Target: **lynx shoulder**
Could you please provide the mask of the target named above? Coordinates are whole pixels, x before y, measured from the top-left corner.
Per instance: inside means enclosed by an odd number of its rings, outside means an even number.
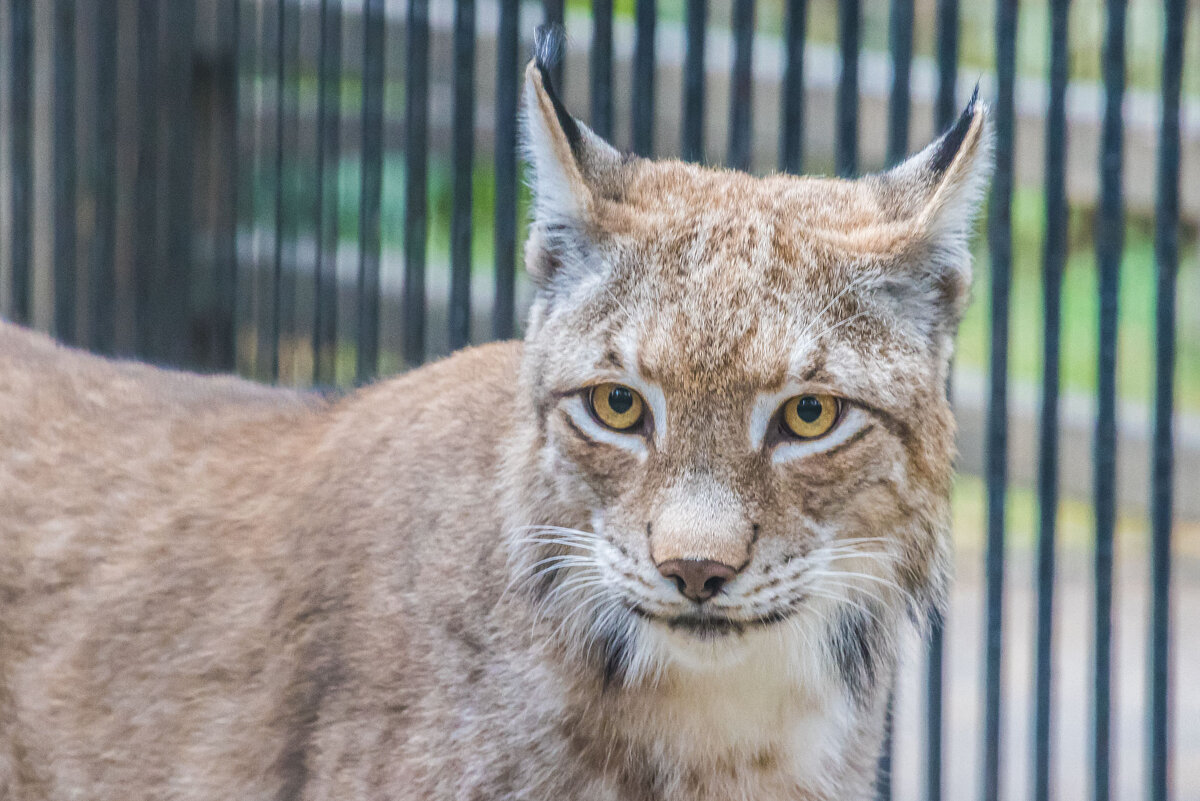
[[[991,164],[987,113],[975,100],[942,138],[891,171],[855,180],[750,175],[622,155],[568,113],[550,86],[548,67],[560,42],[544,32],[524,82],[526,154],[533,170],[534,203],[525,263],[537,287],[524,342],[485,345],[337,399],[91,357],[0,323],[0,799],[495,799],[607,801],[701,801],[734,797],[836,801],[870,798],[899,643],[941,612],[949,579],[949,496],[955,428],[943,386],[970,283],[969,237]]]

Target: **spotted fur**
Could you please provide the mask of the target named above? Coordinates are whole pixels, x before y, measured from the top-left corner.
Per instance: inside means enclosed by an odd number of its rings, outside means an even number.
[[[0,323],[0,799],[445,799],[623,801],[844,801],[870,798],[899,641],[941,612],[949,579],[949,497],[954,427],[944,389],[955,330],[969,292],[968,238],[990,165],[987,111],[974,100],[949,134],[891,172],[852,181],[739,173],[623,156],[568,114],[547,83],[557,42],[544,36],[525,80],[527,147],[536,199],[525,260],[538,285],[524,343],[488,344],[336,400],[98,359]],[[797,446],[778,429],[777,405],[803,391],[843,397],[844,417],[828,439]],[[652,419],[634,435],[607,431],[588,412],[585,390],[609,380],[641,392]],[[734,565],[738,574],[702,605],[687,600],[655,564],[689,557]]]

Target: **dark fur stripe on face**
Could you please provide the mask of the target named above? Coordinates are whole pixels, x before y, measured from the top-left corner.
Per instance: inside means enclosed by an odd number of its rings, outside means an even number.
[[[618,631],[605,631],[598,635],[598,642],[602,663],[602,686],[605,691],[618,687],[624,682],[630,662],[630,652],[633,645],[625,628]]]
[[[888,652],[889,636],[881,621],[882,610],[875,604],[863,600],[864,607],[844,605],[830,623],[830,648],[837,670],[852,698],[860,705],[866,705],[873,696],[883,667],[880,662]]]

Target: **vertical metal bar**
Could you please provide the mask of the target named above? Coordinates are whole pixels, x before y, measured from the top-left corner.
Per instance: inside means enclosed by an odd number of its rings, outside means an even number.
[[[497,70],[494,171],[495,175],[494,235],[495,245],[495,289],[493,315],[493,336],[497,339],[509,339],[514,333],[516,241],[517,215],[517,167],[516,163],[517,127],[519,20],[519,0],[501,0],[497,47]]]
[[[935,104],[935,122],[937,129],[944,130],[953,122],[958,111],[956,94],[958,61],[959,19],[959,0],[937,0],[937,17],[936,50],[938,70],[938,86]]]
[[[632,109],[632,149],[638,155],[649,157],[654,153],[654,99],[656,59],[655,48],[656,15],[655,0],[637,0],[635,12],[636,33],[633,66]]]
[[[33,79],[32,70],[32,21],[33,11],[30,0],[9,0],[10,46],[9,81],[10,103],[11,237],[11,315],[14,322],[29,323],[32,299],[31,271],[32,187],[31,135],[32,123],[31,92]]]
[[[140,0],[137,7],[137,168],[134,191],[136,229],[134,247],[133,281],[134,285],[134,351],[143,358],[157,358],[161,351],[155,335],[161,310],[155,308],[156,287],[160,278],[157,266],[158,172],[158,20],[159,0]]]
[[[222,95],[228,107],[220,118],[224,124],[221,134],[228,152],[221,184],[228,193],[228,200],[221,206],[217,247],[215,255],[217,327],[215,334],[215,366],[223,371],[236,369],[238,280],[238,244],[240,160],[239,124],[240,112],[239,73],[240,58],[241,0],[229,0],[222,7],[223,11],[218,28],[220,39],[228,43],[229,55],[222,76]]]
[[[287,49],[286,45],[287,17],[287,0],[276,0],[275,148],[274,177],[274,233],[270,309],[266,334],[269,377],[273,382],[280,378],[280,336],[283,319],[283,260],[285,228],[284,200],[285,190],[284,184],[285,132],[286,128],[285,99],[287,91]]]
[[[564,0],[543,0],[544,24],[564,26]],[[560,96],[565,96],[564,75],[564,69],[567,55],[565,49],[557,64],[551,70],[551,80]]]
[[[879,759],[876,770],[876,801],[891,801],[893,796],[892,779],[894,719],[895,694],[893,689],[888,695],[885,723],[884,747]]]
[[[407,29],[405,149],[406,176],[405,187],[405,270],[403,295],[404,307],[404,360],[409,367],[424,362],[425,338],[425,272],[427,229],[428,101],[428,39],[429,33],[428,0],[410,0]]]
[[[1167,0],[1165,4],[1161,113],[1158,154],[1155,246],[1156,264],[1156,358],[1151,477],[1151,522],[1150,577],[1152,592],[1150,628],[1148,749],[1147,760],[1147,801],[1167,801],[1170,795],[1169,767],[1171,763],[1170,716],[1171,705],[1170,632],[1173,451],[1173,396],[1176,341],[1176,288],[1178,265],[1180,130],[1180,102],[1184,46],[1185,0]]]
[[[116,116],[117,112],[116,75],[118,6],[97,13],[94,32],[95,52],[95,76],[94,189],[95,216],[91,246],[88,288],[89,296],[89,346],[100,353],[113,353],[115,337],[115,308],[116,280],[114,263],[116,215]]]
[[[293,383],[296,379],[294,371],[296,351],[296,296],[300,265],[298,250],[298,204],[294,201],[302,192],[302,179],[298,169],[300,85],[300,31],[303,8],[296,0],[280,0],[291,7],[285,19],[281,17],[280,46],[286,49],[281,63],[284,78],[283,93],[276,103],[283,121],[282,135],[278,143],[282,153],[283,168],[277,190],[283,194],[284,201],[281,208],[282,245],[284,249],[284,264],[288,265],[280,289],[280,335],[288,360],[287,379]]]
[[[316,200],[316,249],[314,326],[313,330],[314,382],[320,385],[331,385],[336,379],[337,312],[338,306],[337,254],[339,233],[338,224],[338,178],[340,171],[340,116],[342,57],[342,13],[341,0],[320,0],[320,25],[318,97],[317,158],[315,180]]]
[[[889,127],[887,151],[887,161],[890,166],[903,160],[908,148],[910,108],[910,82],[913,41],[913,0],[892,0],[890,9],[889,40],[892,64],[892,80],[889,104]]]
[[[449,320],[449,340],[452,350],[469,344],[471,316],[472,181],[474,152],[475,103],[474,96],[476,35],[475,26],[475,0],[458,0],[456,7],[454,43],[455,59],[453,98],[453,209],[451,223],[451,282]]]
[[[752,128],[752,64],[755,6],[754,0],[734,0],[732,12],[732,30],[734,41],[734,59],[731,78],[729,137],[727,160],[731,168],[745,170],[750,167]]]
[[[258,46],[256,62],[253,72],[257,88],[256,115],[263,119],[254,126],[258,142],[256,148],[259,166],[264,178],[254,181],[255,209],[254,213],[256,237],[255,257],[256,285],[256,374],[260,379],[271,377],[274,371],[272,363],[277,353],[277,329],[274,284],[274,247],[268,247],[265,221],[260,227],[257,221],[277,212],[270,190],[279,191],[279,186],[270,186],[276,177],[274,169],[269,169],[268,164],[274,163],[266,143],[278,133],[278,118],[273,131],[268,132],[267,90],[272,69],[276,69],[281,46],[278,38],[283,34],[278,22],[278,7],[272,9],[265,0],[253,4],[257,16]],[[273,246],[276,233],[272,230],[270,240]]]
[[[612,0],[592,0],[593,27],[590,72],[590,106],[591,126],[595,133],[606,140],[611,138],[613,121],[612,84],[613,22],[613,11]]]
[[[1122,155],[1122,110],[1125,76],[1124,43],[1126,0],[1106,0],[1107,24],[1101,68],[1105,86],[1105,109],[1101,132],[1100,192],[1095,239],[1098,275],[1099,303],[1098,395],[1094,447],[1095,559],[1094,682],[1092,760],[1093,801],[1108,801],[1111,794],[1110,762],[1111,744],[1112,579],[1115,523],[1116,373],[1119,273],[1123,246]]]
[[[858,67],[861,19],[861,0],[838,0],[839,49],[841,57],[841,68],[837,94],[835,127],[836,131],[835,160],[835,171],[840,176],[853,176],[857,171],[858,106]]]
[[[298,83],[296,77],[298,62],[300,8],[291,0],[277,0],[276,34],[275,175],[275,222],[268,354],[271,380],[279,380],[281,372],[281,344],[286,343],[290,354],[295,319],[296,239],[296,218],[294,205],[289,198],[295,191],[295,134],[298,110]],[[285,277],[284,263],[290,262]]]
[[[704,160],[705,88],[705,47],[708,0],[688,0],[686,11],[686,46],[684,68],[684,100],[681,139],[681,154],[685,160],[697,162]]]
[[[358,317],[356,376],[357,383],[365,383],[376,376],[379,358],[380,224],[382,181],[383,92],[385,75],[384,42],[386,21],[384,0],[365,0],[363,17],[362,124],[359,224]]]
[[[76,344],[77,191],[76,135],[76,94],[75,0],[56,0],[54,28],[54,134],[53,141],[54,165],[54,333],[62,342]]]
[[[941,801],[943,795],[942,766],[944,730],[943,689],[944,685],[945,623],[943,616],[938,614],[932,622],[926,664],[926,711],[925,798],[929,801]],[[937,0],[936,54],[938,67],[938,87],[935,105],[935,125],[938,130],[944,130],[952,124],[957,110],[955,92],[957,77],[958,26],[959,22],[958,0]],[[948,381],[947,396],[952,395]]]
[[[192,234],[192,176],[193,154],[192,118],[192,65],[196,8],[193,0],[176,0],[167,7],[169,16],[166,31],[169,77],[165,83],[168,91],[165,105],[167,113],[166,208],[166,245],[164,281],[158,286],[162,293],[158,303],[165,312],[159,334],[165,346],[163,356],[169,363],[179,365],[188,363],[192,352],[189,336],[191,307],[190,294],[193,279],[191,238]]]
[[[1050,801],[1054,584],[1056,569],[1056,519],[1058,504],[1060,323],[1062,276],[1067,254],[1067,201],[1065,189],[1066,136],[1065,95],[1068,78],[1068,16],[1070,0],[1052,0],[1050,9],[1049,100],[1046,114],[1045,165],[1046,228],[1043,257],[1043,380],[1039,437],[1038,486],[1039,517],[1038,523],[1037,609],[1033,725],[1034,757],[1033,784],[1033,801]]]
[[[1003,586],[1004,580],[1005,506],[1007,483],[1007,388],[1009,308],[1012,264],[1011,218],[1017,1],[998,0],[996,7],[996,43],[997,89],[995,118],[996,130],[996,169],[989,212],[989,245],[992,263],[991,306],[990,391],[987,414],[986,465],[987,495],[985,695],[983,801],[998,801],[1000,774]]]
[[[930,635],[927,651],[926,674],[927,703],[925,713],[926,742],[925,757],[925,792],[923,797],[931,801],[941,801],[942,793],[943,695],[944,677],[944,617],[940,614],[935,614],[931,622]]]
[[[782,120],[779,154],[779,170],[798,174],[802,168],[804,137],[804,65],[807,9],[807,0],[788,0],[787,4],[785,28],[785,63],[781,114]]]

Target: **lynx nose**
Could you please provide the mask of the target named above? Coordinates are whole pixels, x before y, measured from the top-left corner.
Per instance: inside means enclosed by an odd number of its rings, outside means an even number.
[[[717,594],[725,584],[736,576],[738,570],[721,562],[705,559],[672,559],[658,564],[658,569],[661,575],[675,582],[680,592],[686,597],[698,603],[705,601]]]

